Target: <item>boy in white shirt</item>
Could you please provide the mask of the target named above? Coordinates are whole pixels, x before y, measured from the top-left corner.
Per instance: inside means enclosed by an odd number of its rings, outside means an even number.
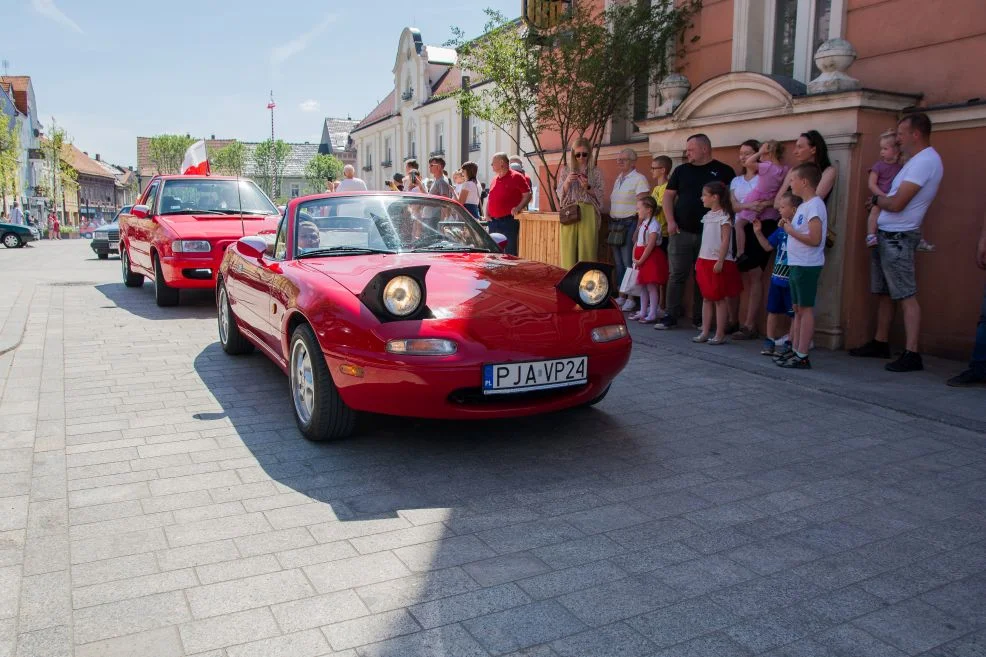
[[[813,163],[805,163],[794,168],[791,183],[792,192],[805,200],[797,209],[792,221],[781,219],[778,226],[788,234],[788,262],[790,266],[789,283],[795,315],[791,328],[792,351],[774,360],[781,367],[793,369],[812,369],[808,354],[815,326],[814,310],[818,281],[824,262],[824,253],[827,229],[827,213],[824,201],[814,193],[821,179],[821,170]]]

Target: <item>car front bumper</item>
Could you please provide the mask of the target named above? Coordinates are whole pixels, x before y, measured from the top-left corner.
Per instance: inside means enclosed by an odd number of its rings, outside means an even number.
[[[90,244],[92,251],[97,254],[119,254],[119,249],[118,242],[111,242],[108,240],[93,239]]]
[[[216,255],[211,253],[198,255],[184,254],[161,257],[160,262],[165,281],[170,287],[182,289],[211,289],[215,287],[217,273],[222,260],[222,254]]]
[[[354,410],[398,416],[439,419],[485,419],[527,416],[571,408],[590,402],[602,394],[629,362],[632,344],[629,336],[607,343],[595,344],[587,336],[592,327],[624,322],[620,312],[612,310],[590,323],[572,323],[555,334],[553,339],[512,339],[498,335],[494,343],[483,344],[476,336],[485,334],[484,325],[501,324],[500,320],[454,320],[448,324],[459,324],[454,331],[431,330],[426,337],[443,337],[457,341],[460,350],[452,357],[399,357],[387,354],[359,352],[325,353],[326,361],[343,401]],[[541,391],[483,395],[483,369],[486,364],[548,360],[579,356],[588,356],[588,383]],[[343,366],[355,366],[361,369],[362,377],[343,373]]]

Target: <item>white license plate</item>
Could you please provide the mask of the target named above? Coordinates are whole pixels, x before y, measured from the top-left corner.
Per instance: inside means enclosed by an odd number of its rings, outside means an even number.
[[[483,386],[483,394],[506,394],[540,390],[579,385],[587,383],[587,356],[530,362],[505,363],[484,365]]]
[[[114,244],[110,244],[109,247],[109,251],[113,252],[117,252],[118,250],[118,245]]]

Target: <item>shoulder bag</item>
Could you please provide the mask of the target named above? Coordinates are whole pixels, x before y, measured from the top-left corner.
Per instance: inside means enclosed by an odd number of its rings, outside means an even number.
[[[559,218],[561,225],[568,225],[578,223],[581,219],[581,209],[579,203],[573,203],[564,206],[560,209]]]

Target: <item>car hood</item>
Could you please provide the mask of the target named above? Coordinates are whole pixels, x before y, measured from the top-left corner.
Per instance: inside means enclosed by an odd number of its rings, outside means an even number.
[[[27,225],[4,223],[0,223],[0,229],[7,230],[15,232],[31,232],[31,227]]]
[[[118,222],[113,222],[113,223],[101,225],[93,229],[93,232],[112,231],[117,230],[118,232],[119,228]]]
[[[543,263],[518,259],[498,254],[463,253],[459,254],[404,254],[322,258],[303,261],[304,265],[329,277],[357,296],[377,273],[387,270],[420,266],[429,266],[425,281],[428,306],[436,317],[468,316],[472,317],[554,313],[572,307],[575,303],[556,290],[556,286],[566,273],[564,269]]]
[[[158,217],[158,221],[172,230],[179,238],[198,239],[216,239],[231,238],[235,239],[247,235],[255,235],[262,232],[275,231],[280,217],[276,215],[243,215],[243,224],[241,228],[240,215],[219,215],[205,214],[203,215],[163,215]]]

